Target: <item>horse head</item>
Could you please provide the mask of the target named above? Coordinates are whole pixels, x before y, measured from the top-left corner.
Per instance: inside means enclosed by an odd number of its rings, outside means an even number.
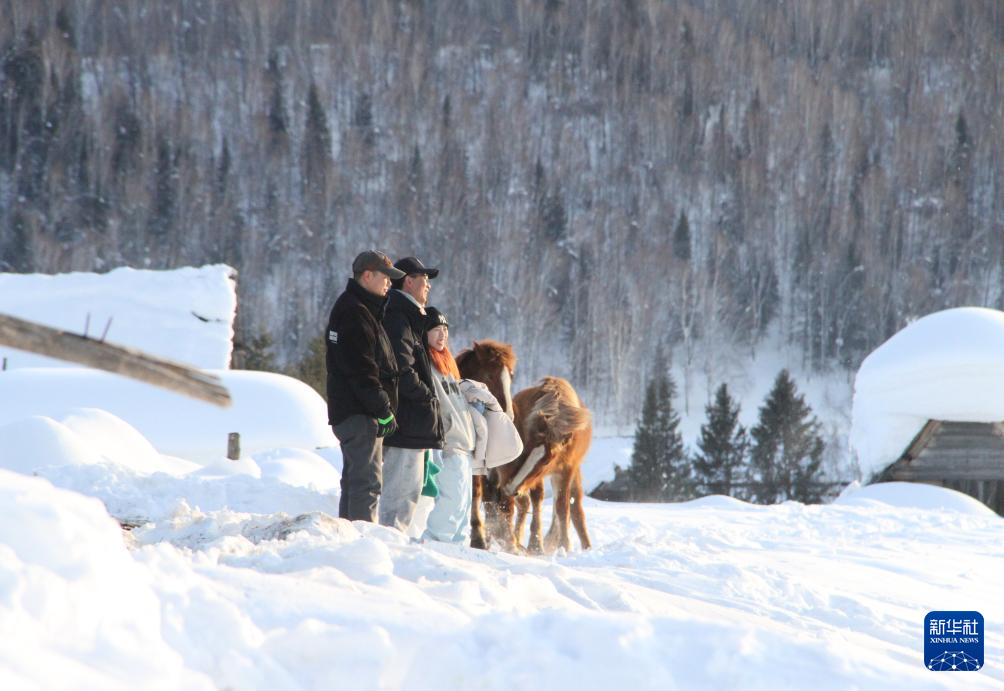
[[[462,377],[484,383],[504,408],[510,419],[515,415],[512,402],[511,385],[516,363],[516,357],[511,345],[489,339],[474,341],[472,347],[461,352],[455,357]]]

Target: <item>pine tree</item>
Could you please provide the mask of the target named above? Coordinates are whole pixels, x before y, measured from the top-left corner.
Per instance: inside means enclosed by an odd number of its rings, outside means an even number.
[[[239,335],[234,342],[234,347],[232,368],[245,370],[278,372],[279,370],[273,350],[274,343],[270,333],[266,332],[249,338],[245,338]]]
[[[752,465],[756,475],[755,499],[761,503],[774,503],[790,499],[808,503],[821,501],[822,491],[816,477],[821,465],[824,444],[819,433],[819,424],[796,387],[787,370],[781,370],[765,403],[760,409],[758,424],[752,428],[753,445],[751,455]]]
[[[707,422],[700,429],[699,451],[694,457],[695,482],[703,493],[747,497],[742,485],[748,474],[747,457],[750,442],[748,432],[738,421],[740,407],[729,394],[727,385],[723,383],[717,390],[714,401],[706,407]]]
[[[304,164],[304,182],[310,192],[316,194],[324,194],[331,165],[331,154],[332,140],[327,121],[327,116],[321,103],[316,85],[312,82],[308,90],[307,111],[302,149]]]
[[[628,469],[630,480],[632,498],[651,501],[660,498],[664,484],[659,459],[659,445],[657,437],[657,425],[659,390],[656,381],[652,381],[647,385],[641,418],[636,429],[631,463]]]
[[[151,235],[160,240],[167,239],[175,225],[177,215],[178,197],[178,173],[177,160],[173,153],[170,141],[163,135],[159,135],[157,139],[157,156],[154,174],[151,209],[148,221],[148,229]]]
[[[681,212],[679,219],[674,232],[672,244],[674,257],[684,262],[689,262],[691,258],[691,237],[688,218],[684,212]]]
[[[322,336],[317,336],[308,343],[307,351],[299,361],[293,365],[287,374],[301,380],[315,389],[323,398],[327,398],[326,387],[327,375],[325,355],[326,351],[326,339]]]
[[[647,386],[641,419],[636,430],[632,461],[628,469],[633,498],[645,501],[669,501],[685,499],[691,497],[690,480],[681,436],[679,429],[680,419],[673,406],[672,400],[675,395],[675,385],[661,356],[657,356],[656,374]]]

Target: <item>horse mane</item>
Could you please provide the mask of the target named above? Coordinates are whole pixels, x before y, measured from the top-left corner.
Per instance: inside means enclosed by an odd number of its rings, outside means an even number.
[[[564,379],[549,376],[544,378],[536,385],[537,397],[527,419],[531,420],[537,416],[546,421],[546,435],[549,443],[557,444],[562,442],[574,433],[584,429],[591,424],[591,413],[581,402],[573,387]]]
[[[455,358],[459,366],[463,367],[465,362],[472,356],[485,365],[492,364],[499,365],[513,371],[516,364],[516,358],[512,345],[491,339],[484,339],[479,341],[474,341],[473,346],[460,352]]]

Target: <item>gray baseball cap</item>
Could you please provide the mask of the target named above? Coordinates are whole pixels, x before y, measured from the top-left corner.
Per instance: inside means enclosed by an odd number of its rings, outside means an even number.
[[[352,266],[352,270],[354,274],[360,274],[364,271],[378,271],[383,273],[393,280],[403,278],[406,274],[394,267],[389,257],[384,253],[374,250],[370,250],[360,253],[354,260]]]

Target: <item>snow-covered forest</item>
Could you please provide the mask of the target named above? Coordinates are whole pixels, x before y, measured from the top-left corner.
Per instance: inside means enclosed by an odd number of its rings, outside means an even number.
[[[730,0],[545,2],[480,0],[213,1],[3,0],[0,14],[0,272],[104,271],[122,264],[160,268],[224,261],[239,269],[239,325],[244,339],[271,332],[282,364],[302,358],[360,250],[373,245],[397,256],[414,253],[443,270],[432,295],[465,337],[498,337],[515,344],[524,383],[546,372],[570,377],[602,419],[631,420],[641,407],[647,365],[661,342],[673,348],[674,364],[718,384],[724,353],[755,353],[767,334],[790,346],[808,369],[856,368],[865,354],[913,318],[952,305],[1004,306],[1004,197],[1001,193],[1004,5],[993,0],[960,2],[737,2]]]

